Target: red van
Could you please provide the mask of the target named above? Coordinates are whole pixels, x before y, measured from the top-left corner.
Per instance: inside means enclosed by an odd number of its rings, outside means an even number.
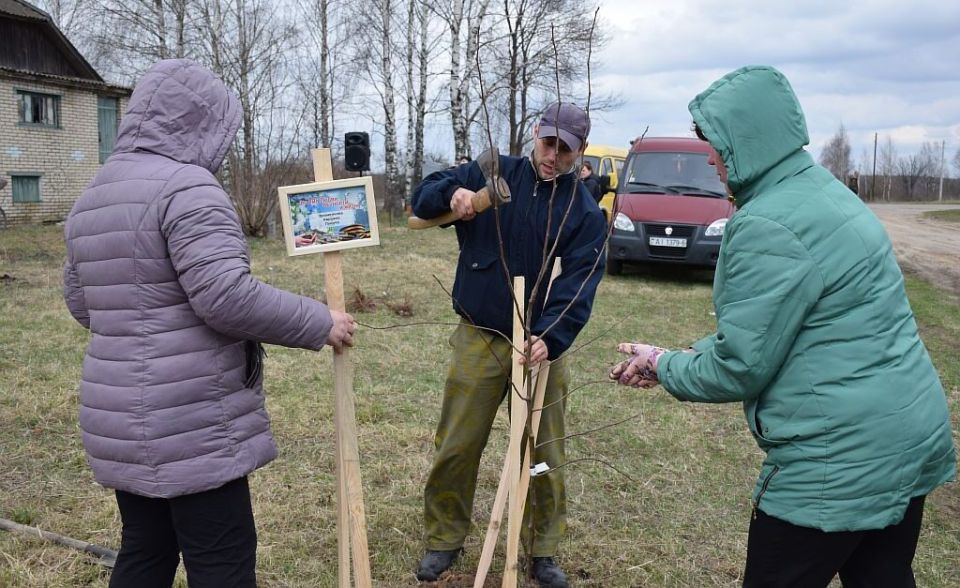
[[[694,138],[639,138],[634,141],[618,184],[613,219],[613,229],[608,243],[607,272],[614,275],[621,273],[624,263],[679,264],[695,267],[715,268],[725,224],[735,210],[727,195],[726,188],[718,177],[715,167],[707,163],[711,150],[708,143]]]

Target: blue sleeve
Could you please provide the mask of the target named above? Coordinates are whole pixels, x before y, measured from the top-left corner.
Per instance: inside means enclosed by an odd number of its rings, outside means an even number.
[[[534,324],[533,333],[542,337],[546,343],[549,351],[549,359],[555,359],[567,351],[589,318],[597,288],[605,270],[606,258],[603,254],[606,234],[606,223],[596,203],[590,200],[588,209],[579,223],[575,227],[571,238],[562,251],[557,252],[561,259],[561,273],[554,282],[540,319]],[[582,199],[590,198],[587,194],[581,194]]]
[[[475,191],[485,186],[485,181],[479,166],[475,161],[450,169],[436,172],[426,177],[416,188],[412,197],[412,211],[418,217],[424,219],[434,218],[450,211],[450,202],[453,194],[460,186]]]

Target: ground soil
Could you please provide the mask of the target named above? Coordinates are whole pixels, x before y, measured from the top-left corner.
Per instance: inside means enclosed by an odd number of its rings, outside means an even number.
[[[925,212],[939,210],[960,209],[960,205],[886,203],[869,205],[883,223],[892,241],[898,260],[905,271],[914,272],[960,299],[960,224],[923,217]]]

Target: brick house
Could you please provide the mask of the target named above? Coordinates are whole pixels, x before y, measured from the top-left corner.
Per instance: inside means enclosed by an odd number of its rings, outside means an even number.
[[[62,220],[69,212],[73,203],[95,174],[112,149],[120,116],[131,93],[131,89],[106,83],[55,25],[48,14],[21,0],[0,0],[0,185],[0,207],[6,212],[7,224],[36,223]]]

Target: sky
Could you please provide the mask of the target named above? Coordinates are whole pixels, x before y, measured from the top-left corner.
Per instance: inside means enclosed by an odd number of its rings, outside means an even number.
[[[717,78],[743,65],[764,64],[779,68],[789,79],[805,111],[811,139],[809,150],[816,156],[843,123],[850,138],[854,163],[872,155],[874,132],[881,143],[890,136],[900,156],[918,151],[924,141],[939,143],[945,139],[947,166],[960,144],[960,2],[949,0],[870,1],[814,0],[798,1],[744,0],[601,0],[600,25],[611,39],[592,61],[593,93],[618,95],[624,104],[615,111],[593,113],[592,143],[625,146],[649,125],[648,136],[691,136],[688,102]]]

